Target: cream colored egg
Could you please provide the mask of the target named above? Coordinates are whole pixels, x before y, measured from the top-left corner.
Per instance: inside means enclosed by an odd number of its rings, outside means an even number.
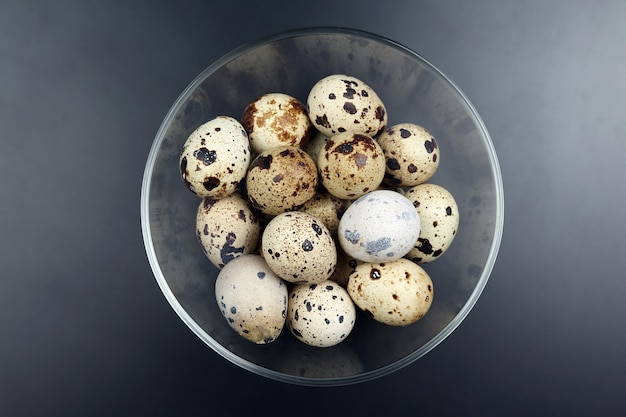
[[[385,182],[391,186],[398,187],[405,187],[414,186],[426,182],[435,174],[440,162],[440,155],[439,148],[435,139],[428,131],[421,126],[411,123],[401,123],[388,128],[376,139],[385,154],[386,164]]]
[[[312,123],[315,128],[329,137],[339,133],[345,132],[377,136],[385,127],[387,123],[387,113],[384,103],[376,93],[374,89],[358,78],[343,74],[333,74],[320,80],[311,88],[307,100],[307,109]]]
[[[347,290],[355,304],[362,310],[377,321],[394,326],[405,326],[417,322],[427,313],[432,303],[434,294],[432,280],[422,267],[404,258],[401,258],[391,262],[379,263],[365,263],[359,264],[349,278]]]
[[[261,96],[248,105],[245,109],[242,118],[242,123],[248,135],[252,151],[258,154],[277,146],[293,146],[300,147],[308,141],[314,130],[309,119],[306,108],[297,98],[281,93],[269,93]]]
[[[233,259],[244,254],[255,252],[259,240],[260,232],[259,219],[256,211],[238,191],[220,199],[204,198],[199,205],[196,214],[196,234],[206,256],[216,267],[221,268]]]
[[[275,217],[268,223],[263,232],[261,246],[262,255],[271,269],[279,276],[287,281],[294,283],[318,283],[328,279],[336,269],[337,256],[335,243],[329,231],[321,221],[308,213],[294,211],[280,214]]]
[[[294,210],[306,202],[316,194],[318,185],[318,175],[315,163],[306,152],[297,147],[286,146],[273,148],[258,155],[250,165],[246,178],[247,197],[255,208],[268,215],[276,215],[288,211]]]
[[[294,286],[289,292],[288,307],[286,325],[293,335],[299,340],[309,345],[319,347],[327,347],[334,346],[346,339],[354,327],[356,319],[356,309],[353,302],[346,290],[334,282],[327,280],[316,284],[302,284]]]
[[[288,301],[288,291],[286,283],[273,273],[261,256],[253,254],[247,254],[236,258],[224,266],[220,271],[215,282],[215,297],[221,312],[230,327],[246,339],[257,344],[265,344],[274,341],[280,334],[285,324]]]
[[[179,160],[181,176],[189,190],[200,197],[221,198],[234,192],[245,177],[251,158],[249,142],[248,137],[242,125],[232,117],[224,116],[219,116],[201,125],[192,132],[183,145]]]
[[[421,228],[420,235],[414,247],[407,253],[405,257],[419,263],[431,262],[437,259],[450,247],[457,233],[460,218],[457,204],[452,194],[442,186],[430,183],[425,183],[408,189],[405,195],[414,205],[421,220]]]
[[[385,160],[383,151],[373,138],[368,135],[348,133],[341,133],[330,138],[327,142],[323,151],[319,154],[317,164],[320,175],[321,182],[328,192],[338,198],[354,200],[368,192],[377,189],[383,181],[385,170]]]

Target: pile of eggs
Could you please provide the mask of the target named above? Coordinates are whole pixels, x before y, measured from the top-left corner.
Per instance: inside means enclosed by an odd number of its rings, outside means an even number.
[[[219,270],[215,285],[216,302],[229,326],[247,340],[261,345],[278,339],[285,326],[299,340],[311,346],[328,347],[342,342],[353,330],[359,309],[375,320],[393,326],[404,326],[417,322],[427,313],[433,300],[433,282],[421,265],[436,260],[448,249],[460,224],[457,206],[452,195],[444,187],[428,182],[440,163],[440,150],[434,137],[423,127],[413,123],[402,123],[389,126],[386,107],[373,89],[360,79],[343,74],[334,74],[320,80],[310,89],[306,106],[294,97],[281,93],[268,93],[256,99],[246,107],[240,120],[227,116],[218,116],[197,128],[186,140],[180,156],[180,171],[187,188],[201,199],[196,216],[196,235],[204,253]]]

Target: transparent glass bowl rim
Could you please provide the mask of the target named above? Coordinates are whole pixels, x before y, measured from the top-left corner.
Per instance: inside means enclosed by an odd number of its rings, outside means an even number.
[[[185,89],[171,107],[159,129],[149,152],[142,182],[141,199],[141,222],[144,245],[151,268],[158,284],[166,299],[185,324],[203,341],[217,353],[234,364],[253,373],[279,381],[303,386],[336,386],[352,384],[368,381],[387,375],[412,363],[433,349],[454,331],[471,311],[485,287],[494,266],[501,241],[504,224],[504,194],[500,168],[494,147],[489,134],[477,111],[459,87],[427,60],[412,50],[388,38],[362,30],[342,27],[310,27],[280,32],[243,45],[231,51],[215,61],[197,76]],[[475,119],[485,142],[494,179],[495,197],[495,226],[492,244],[484,268],[470,297],[455,317],[431,340],[405,357],[385,366],[359,374],[334,378],[309,378],[286,374],[260,366],[234,354],[216,341],[192,319],[178,301],[168,285],[161,269],[153,246],[149,218],[149,195],[153,170],[156,158],[169,125],[195,89],[208,77],[225,64],[247,51],[275,41],[302,36],[324,34],[339,34],[356,36],[378,42],[394,48],[418,61],[434,75],[450,86],[464,103]]]

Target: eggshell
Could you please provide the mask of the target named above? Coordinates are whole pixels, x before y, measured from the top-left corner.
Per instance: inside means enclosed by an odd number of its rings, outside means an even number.
[[[326,192],[319,192],[312,198],[305,203],[299,210],[317,217],[326,226],[333,237],[336,236],[338,230],[339,222],[345,211],[345,206],[344,201],[337,198]]]
[[[424,127],[411,123],[401,123],[388,128],[376,139],[385,154],[386,164],[385,182],[391,186],[400,187],[414,186],[426,182],[435,174],[440,162],[440,151],[435,139]]]
[[[314,130],[309,119],[306,107],[297,98],[281,93],[269,93],[261,96],[248,105],[245,109],[242,118],[242,123],[248,135],[252,151],[258,154],[277,146],[293,146],[300,147],[308,141]]]
[[[247,254],[236,258],[227,264],[220,270],[215,283],[215,296],[221,312],[231,328],[244,338],[257,344],[264,344],[272,342],[280,335],[286,319],[288,290],[286,285],[267,265],[265,261],[261,256],[253,254]]]
[[[320,153],[323,151],[326,144],[329,139],[330,138],[319,131],[315,130],[312,136],[308,142],[302,146],[302,149],[309,154],[313,160],[316,164]]]
[[[363,263],[357,266],[349,278],[347,290],[354,303],[362,310],[377,321],[394,326],[405,326],[417,322],[427,313],[432,303],[434,294],[432,280],[422,267],[404,258],[401,258],[391,262],[379,263]]]
[[[297,147],[285,146],[270,149],[258,155],[251,163],[246,178],[247,197],[255,208],[268,215],[276,215],[288,211],[294,210],[303,204],[315,195],[318,187],[318,175],[315,163],[306,152]]]
[[[375,190],[361,197],[352,203],[346,210],[340,221],[338,233],[338,242],[348,255],[365,262],[386,262],[401,258],[413,248],[419,236],[420,230],[420,219],[411,201],[399,193],[389,190]]]
[[[289,297],[286,324],[288,328],[295,337],[308,345],[320,347],[328,347],[336,345],[344,340],[349,335],[353,328],[356,320],[356,309],[353,302],[346,290],[334,282],[328,280],[315,284],[302,284],[294,286],[289,292]]]
[[[376,136],[384,129],[387,123],[387,112],[384,104],[372,87],[355,77],[343,74],[334,74],[321,79],[311,88],[307,100],[307,109],[312,123],[315,128],[328,136],[332,136],[338,133],[346,132],[364,134],[371,136]]]
[[[329,193],[340,199],[355,199],[368,192],[377,189],[382,182],[385,172],[385,160],[383,151],[373,138],[363,134],[341,133],[332,137],[327,141],[323,151],[319,154],[317,164],[322,183]]]
[[[346,253],[340,245],[336,245],[337,253],[337,265],[334,272],[329,279],[337,283],[341,286],[345,288],[347,287],[349,276],[355,269],[358,264],[363,263],[363,261],[358,260],[351,256]]]
[[[238,121],[231,117],[225,116],[218,116],[200,126],[190,134],[183,146],[179,160],[181,176],[189,190],[200,197],[221,198],[234,192],[245,177],[251,158],[248,136],[243,127]]]
[[[420,234],[413,248],[406,254],[406,258],[418,263],[424,263],[431,262],[439,258],[450,247],[457,233],[460,218],[457,204],[452,194],[442,186],[430,183],[424,183],[411,188],[404,194],[414,205],[421,220],[421,229]]]
[[[216,267],[221,268],[235,257],[255,251],[259,240],[260,232],[259,220],[256,210],[252,208],[248,201],[237,191],[220,199],[204,198],[198,206],[196,217],[196,234],[203,251],[208,258]]]
[[[307,213],[296,211],[279,214],[269,222],[263,231],[261,247],[262,254],[270,268],[280,277],[292,283],[318,283],[329,278],[335,270],[337,259],[336,246],[329,231],[319,219]]]

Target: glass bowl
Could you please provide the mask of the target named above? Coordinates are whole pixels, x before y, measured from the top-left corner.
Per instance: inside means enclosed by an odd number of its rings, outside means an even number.
[[[142,231],[148,259],[158,284],[166,299],[185,324],[214,351],[233,363],[256,374],[289,383],[312,386],[342,385],[360,382],[386,375],[413,362],[427,353],[450,335],[468,314],[483,291],[495,262],[503,229],[503,187],[497,157],[485,126],[471,103],[455,84],[421,56],[394,41],[366,32],[342,28],[309,28],[277,34],[236,49],[210,65],[184,90],[162,122],[148,156],[142,185],[141,206]],[[352,332],[341,344],[326,348],[311,347],[295,339],[286,328],[277,340],[265,345],[256,345],[237,335],[228,325],[215,302],[214,284],[218,271],[203,253],[195,234],[195,214],[200,200],[187,189],[180,176],[179,155],[184,142],[195,128],[217,115],[228,115],[240,120],[246,105],[262,94],[281,91],[305,102],[309,91],[316,81],[334,72],[352,75],[369,84],[384,102],[389,116],[388,126],[408,121],[423,126],[436,138],[440,149],[440,165],[429,182],[443,186],[455,197],[460,213],[460,224],[454,242],[440,258],[423,266],[434,282],[434,298],[429,312],[419,322],[403,327],[392,327],[360,315]]]

